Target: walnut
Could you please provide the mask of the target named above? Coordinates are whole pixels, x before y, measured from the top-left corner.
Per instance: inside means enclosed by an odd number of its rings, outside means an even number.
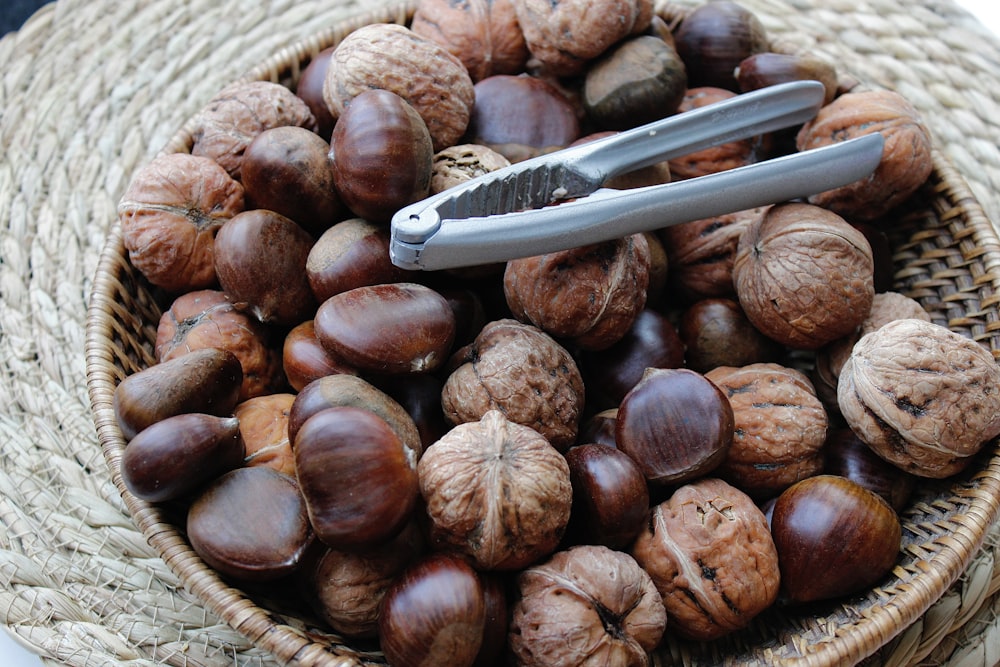
[[[448,0],[422,0],[416,7],[410,26],[414,33],[437,42],[443,46],[463,63],[474,82],[495,74],[515,74],[524,70],[528,57],[528,50],[511,0],[471,0],[459,3]]]
[[[649,653],[659,644],[667,623],[664,607],[649,575],[626,553],[595,545],[581,545],[556,553],[547,562],[531,567],[520,574],[517,581],[518,596],[514,606],[508,641],[519,665],[534,667],[570,665],[593,666],[603,665],[644,666],[651,664]]]
[[[726,458],[714,473],[757,500],[773,497],[795,482],[819,473],[824,463],[822,448],[826,440],[828,425],[827,414],[810,381],[801,371],[772,363],[756,363],[741,367],[719,367],[706,373],[706,377],[719,386],[729,399],[735,417],[735,436]]]
[[[163,362],[194,350],[209,348],[217,348],[231,351],[239,360],[244,373],[239,396],[240,401],[276,391],[284,386],[280,350],[271,346],[270,331],[251,316],[238,311],[220,290],[199,290],[180,295],[160,317],[154,349],[157,360]]]
[[[509,420],[536,429],[557,449],[564,450],[574,443],[584,403],[584,387],[580,371],[570,354],[550,336],[536,327],[509,318],[487,323],[472,343],[461,350],[452,365],[454,369],[442,388],[442,407],[447,418],[453,424],[477,421],[489,410],[500,410]]]
[[[214,240],[219,228],[229,219],[244,209],[244,188],[212,159],[179,153],[158,156],[136,172],[118,205],[118,215],[121,224],[124,244],[131,262],[152,284],[175,294],[211,287],[216,283],[214,259]]]
[[[509,160],[499,153],[485,146],[477,144],[459,144],[445,149],[435,154],[433,164],[430,189],[431,194],[436,194],[470,180],[510,165]]]
[[[567,339],[583,350],[601,350],[611,346],[627,333],[639,312],[645,307],[651,257],[647,241],[642,234],[635,234],[624,238],[546,254],[508,261],[504,277],[504,290],[508,306],[517,319],[531,323],[558,339]]]
[[[842,369],[838,385],[838,404],[850,428],[879,455],[904,470],[923,477],[944,478],[963,470],[988,441],[1000,434],[1000,368],[989,351],[978,343],[940,325],[918,319],[901,319],[888,323],[861,338]]]
[[[272,468],[290,477],[295,477],[295,464],[288,433],[289,412],[296,395],[289,393],[280,392],[250,398],[236,405],[233,415],[239,420],[239,427],[245,450],[244,464],[248,466],[260,465]]]
[[[511,422],[498,411],[490,410],[478,421],[458,425],[426,449],[417,466],[421,494],[431,521],[430,539],[439,548],[454,549],[470,557],[478,568],[484,570],[513,570],[522,568],[553,552],[564,534],[568,522],[572,496],[569,467],[563,456],[533,429]]]
[[[354,97],[370,89],[384,89],[399,95],[415,109],[424,121],[431,135],[434,151],[439,151],[458,142],[465,132],[468,125],[475,96],[471,77],[462,62],[439,44],[397,24],[377,23],[359,28],[343,39],[332,54],[324,83],[323,96],[333,116],[337,119]]]
[[[848,185],[811,196],[809,202],[825,207],[853,220],[872,220],[881,216],[908,198],[926,181],[933,168],[932,143],[929,131],[910,102],[897,92],[885,90],[845,93],[821,109],[816,117],[802,127],[796,138],[796,147],[802,151],[880,131],[885,139],[882,160],[872,174]]]
[[[249,145],[265,130],[282,126],[298,126],[313,131],[318,129],[316,118],[304,101],[287,88],[279,84],[266,81],[249,81],[230,84],[214,96],[196,117],[191,154],[212,158],[222,166],[235,180],[240,180],[243,155]]]
[[[865,235],[836,214],[814,205],[799,203],[786,203],[771,207],[763,217],[751,223],[741,236],[734,261],[733,276],[739,302],[751,322],[766,335],[789,347],[800,349],[816,349],[853,331],[869,313],[874,295],[874,262],[871,247]]]
[[[746,627],[753,618],[773,604],[778,597],[780,580],[777,554],[765,516],[746,494],[718,478],[705,478],[678,488],[669,499],[654,507],[646,527],[633,544],[631,552],[641,567],[648,572],[662,597],[671,630],[684,637],[699,640],[712,640]]]
[[[564,0],[553,2],[549,0],[512,0],[530,53],[548,73],[558,76],[568,76],[581,73],[589,61],[601,55],[610,47],[628,35],[641,33],[650,25],[653,15],[653,4],[651,0]]]
[[[758,155],[764,151],[764,138],[759,136],[724,143],[669,160],[672,175],[677,181],[728,170],[758,162]],[[734,97],[736,93],[722,88],[712,87],[697,87],[688,89],[676,112],[679,113],[689,111]]]

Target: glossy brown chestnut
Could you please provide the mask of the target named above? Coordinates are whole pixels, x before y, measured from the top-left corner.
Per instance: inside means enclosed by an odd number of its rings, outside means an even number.
[[[603,410],[589,417],[581,424],[577,439],[577,444],[601,444],[616,447],[615,436],[617,413],[617,407]]]
[[[611,446],[596,444],[585,444],[570,448],[565,455],[570,471],[570,478],[573,490],[573,499],[568,532],[571,539],[578,543],[598,544],[622,550],[629,545],[641,529],[649,511],[650,499],[645,477],[636,463],[623,452]]]
[[[333,295],[363,286],[402,281],[408,273],[392,264],[389,254],[390,235],[386,227],[358,218],[352,218],[337,223],[321,235],[311,249],[306,264],[307,277],[315,298],[321,303]]]
[[[826,442],[824,471],[829,474],[843,476],[880,495],[898,512],[902,510],[910,500],[916,484],[916,477],[880,457],[852,431],[848,428],[842,427],[831,432]]]
[[[689,87],[713,86],[735,91],[739,90],[734,73],[741,62],[752,54],[768,50],[769,44],[765,30],[759,18],[745,7],[729,0],[716,0],[698,6],[689,13],[674,32],[675,46],[686,66]]]
[[[357,374],[357,370],[323,347],[316,336],[314,322],[310,319],[295,326],[286,334],[282,348],[282,360],[284,372],[290,386],[296,391],[300,391],[311,382],[324,376],[342,373]]]
[[[330,57],[335,47],[331,46],[319,52],[302,71],[295,90],[296,95],[304,101],[315,117],[317,122],[317,133],[323,138],[329,141],[336,121],[323,98],[323,87],[330,61]]]

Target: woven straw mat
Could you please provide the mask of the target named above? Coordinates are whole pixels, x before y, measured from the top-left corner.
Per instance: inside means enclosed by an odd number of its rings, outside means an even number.
[[[280,51],[350,16],[368,12],[385,2],[330,0],[187,0],[163,1],[63,0],[46,6],[19,31],[0,39],[0,230],[0,404],[0,619],[12,635],[51,664],[92,665],[186,665],[273,664],[273,659],[218,619],[187,591],[136,530],[109,476],[95,433],[87,392],[84,350],[87,304],[93,275],[120,196],[133,171],[152,157],[217,90]],[[817,50],[862,80],[899,90],[920,109],[938,144],[963,175],[991,220],[1000,222],[1000,42],[949,0],[742,0],[763,21],[772,38]],[[870,664],[996,665],[1000,660],[1000,560],[995,529],[960,580],[916,622],[871,658]]]

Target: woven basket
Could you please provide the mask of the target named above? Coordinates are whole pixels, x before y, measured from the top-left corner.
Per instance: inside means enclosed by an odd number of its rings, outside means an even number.
[[[655,657],[664,665],[762,664],[844,665],[903,656],[907,662],[916,662],[936,650],[952,656],[956,643],[966,647],[984,638],[980,632],[964,643],[953,630],[968,630],[972,619],[933,623],[938,634],[930,637],[920,631],[930,609],[946,599],[959,575],[987,577],[992,583],[975,588],[984,601],[997,593],[993,561],[973,561],[996,522],[1000,500],[1000,452],[990,446],[968,475],[923,487],[914,505],[904,514],[904,543],[899,565],[881,585],[865,595],[840,602],[793,611],[771,610],[740,634],[709,645],[668,642]],[[253,661],[300,665],[352,665],[381,663],[378,652],[324,631],[308,616],[265,592],[233,589],[200,561],[177,529],[159,509],[134,498],[123,488],[118,466],[125,443],[115,421],[111,402],[115,386],[125,376],[153,363],[152,344],[162,304],[126,259],[119,227],[113,225],[97,266],[87,318],[86,345],[87,384],[99,441],[112,478],[140,532],[187,590],[191,591],[209,610],[267,654],[239,654]],[[1000,317],[996,300],[1000,290],[1000,242],[981,205],[948,157],[938,150],[933,174],[892,233],[897,289],[919,300],[935,320],[980,342],[1000,358]],[[293,83],[304,65],[322,48],[336,43],[360,24],[383,21],[406,22],[412,14],[411,3],[354,16],[286,48],[247,74],[247,78]],[[168,141],[164,152],[188,151],[192,140],[187,125]],[[657,9],[668,21],[683,14],[683,6],[662,4]],[[959,607],[989,616],[995,604],[970,605],[963,600]],[[746,4],[760,13],[768,28],[767,2]],[[793,47],[809,44],[797,34],[783,34]]]

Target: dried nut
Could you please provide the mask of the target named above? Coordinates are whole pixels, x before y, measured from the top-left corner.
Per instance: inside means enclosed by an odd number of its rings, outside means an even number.
[[[311,59],[308,64],[302,71],[295,90],[296,95],[306,103],[316,119],[318,135],[328,141],[332,133],[335,121],[323,97],[323,88],[332,53],[335,47],[331,46],[322,50]]]
[[[472,112],[468,133],[471,142],[484,145],[499,153],[511,162],[518,162],[563,148],[579,138],[580,126],[575,107],[560,90],[546,80],[526,75],[494,75],[475,84],[475,105]]]
[[[243,461],[244,448],[238,419],[197,413],[187,413],[166,418],[141,431],[127,445],[121,458],[121,473],[124,484],[133,495],[148,502],[162,502],[179,498],[195,491],[222,473],[240,466]]]
[[[646,480],[639,466],[621,450],[609,445],[591,443],[571,447],[565,454],[573,490],[572,508],[567,533],[571,541],[578,544],[597,544],[616,549],[627,549],[639,532],[648,514],[650,498]]]
[[[650,519],[632,547],[631,552],[641,567],[649,573],[664,602],[671,631],[683,637],[698,640],[713,640],[746,627],[752,619],[776,602],[780,583],[778,556],[765,516],[746,494],[717,478],[705,478],[676,489],[670,498],[653,508]]]
[[[891,570],[898,559],[901,539],[901,525],[895,512],[882,497],[845,478],[831,475],[819,475],[799,482],[782,493],[774,504],[771,520],[771,529],[781,568],[782,591],[792,602],[809,602],[843,597],[870,588]]]
[[[410,26],[414,33],[439,43],[460,60],[466,68],[474,82],[495,74],[515,74],[524,70],[529,54],[511,0],[475,0],[459,3],[446,0],[423,0],[416,6]]]
[[[221,287],[237,309],[250,313],[259,321],[266,324],[293,326],[307,319],[315,312],[317,303],[309,285],[305,267],[314,240],[303,228],[288,218],[273,211],[258,209],[246,211],[235,216],[220,229],[216,239],[215,256],[216,270]]]
[[[905,470],[922,477],[943,478],[964,470],[981,447],[1000,433],[1000,369],[987,349],[974,341],[940,325],[917,319],[904,319],[891,322],[864,336],[855,346],[841,373],[838,386],[838,403],[849,427],[879,455]]]
[[[732,408],[724,393],[713,383],[703,376],[688,369],[651,369],[645,372],[642,379],[624,398],[617,412],[615,438],[617,446],[637,462],[649,482],[656,485],[679,484],[701,477],[715,469],[725,458],[734,437],[734,418]]]
[[[588,116],[600,127],[613,130],[624,130],[674,114],[678,109],[687,89],[685,66],[673,46],[658,37],[650,35],[639,35],[621,42],[588,67],[583,88],[583,103]]]
[[[614,344],[624,336],[645,305],[650,261],[649,249],[643,234],[635,234],[624,238],[546,254],[508,261],[504,277],[504,290],[511,313],[519,320],[533,324],[558,339],[567,340],[573,345],[586,350],[602,350]]]
[[[343,373],[357,375],[357,370],[326,350],[316,336],[313,320],[307,320],[292,328],[285,337],[282,347],[282,366],[290,387],[296,391],[300,391],[311,382],[328,375]]]
[[[668,621],[663,605],[649,575],[628,554],[601,546],[582,545],[559,552],[546,562],[532,567],[520,574],[517,581],[518,599],[514,606],[510,632],[510,645],[519,665],[534,667],[562,665],[619,665],[625,667],[638,667],[650,665],[649,654],[661,642]]]
[[[379,379],[379,389],[383,391],[401,406],[412,420],[419,434],[419,440],[424,450],[442,437],[452,427],[445,420],[441,406],[441,392],[443,381],[435,374],[408,374],[404,375],[386,376]]]
[[[402,442],[388,423],[369,410],[352,407],[332,407],[320,411],[307,419],[297,431],[293,444],[296,474],[308,511],[310,523],[319,539],[332,548],[348,550],[363,550],[385,542],[398,534],[409,520],[418,496],[416,458],[413,451]]]
[[[434,150],[428,128],[416,109],[401,96],[386,90],[377,89],[358,93],[341,113],[332,134],[330,153],[333,163],[333,180],[341,199],[355,215],[373,222],[387,222],[399,208],[425,197],[429,191]]]
[[[271,210],[295,221],[313,236],[318,236],[337,221],[345,217],[345,208],[334,187],[333,165],[329,155],[329,143],[314,132],[298,126],[283,126],[262,131],[249,145],[244,154],[241,177],[251,207]]]
[[[333,295],[359,287],[402,281],[407,274],[391,262],[389,255],[389,232],[385,227],[359,218],[353,218],[336,223],[318,238],[309,253],[305,268],[307,277],[314,296],[321,303]]]
[[[478,421],[458,425],[426,450],[417,467],[421,494],[431,521],[430,538],[438,547],[456,550],[472,559],[479,570],[513,570],[522,568],[553,552],[564,534],[569,517],[572,495],[569,467],[562,455],[535,430],[509,421],[500,411],[490,410]]]
[[[248,582],[273,581],[295,572],[313,541],[304,503],[294,479],[265,467],[242,467],[231,471],[216,479],[191,505],[187,515],[186,532],[192,548],[211,567],[225,576]]]
[[[196,350],[214,348],[230,351],[239,359],[243,375],[239,396],[241,401],[251,397],[273,392],[282,387],[284,382],[279,351],[271,347],[269,331],[254,318],[237,310],[223,292],[215,290],[200,290],[180,295],[162,315],[158,325],[154,351],[158,362],[162,363]]]
[[[397,24],[379,23],[364,26],[352,32],[343,39],[332,54],[324,86],[324,98],[334,117],[339,118],[355,96],[372,89],[383,89],[397,94],[405,100],[419,113],[431,135],[435,152],[458,142],[467,129],[475,97],[472,80],[461,61],[436,42],[418,35],[408,28]]]
[[[719,366],[745,366],[753,363],[775,361],[780,358],[782,350],[778,343],[768,338],[754,327],[736,300],[724,298],[707,298],[696,302],[681,313],[678,331],[685,350],[685,365],[695,371],[705,373]]]
[[[848,185],[811,196],[809,201],[853,220],[866,221],[878,218],[910,197],[927,179],[933,168],[932,145],[930,134],[913,105],[901,95],[893,91],[876,90],[841,95],[831,103],[821,108],[817,116],[802,127],[796,139],[796,147],[802,151],[878,132],[883,135],[885,142],[881,162],[871,175]]]
[[[773,363],[756,363],[741,367],[720,367],[708,372],[706,377],[720,387],[728,397],[735,419],[735,434],[726,458],[714,473],[757,500],[775,496],[793,483],[821,472],[823,464],[823,447],[826,440],[828,424],[827,414],[812,385],[802,372]]]
[[[827,61],[810,54],[795,54],[768,52],[761,52],[749,56],[739,63],[736,73],[739,92],[748,92],[783,83],[807,80],[821,81],[826,90],[824,104],[829,104],[836,96],[838,85],[837,69]]]
[[[216,161],[236,180],[240,180],[243,157],[248,146],[262,132],[271,128],[283,126],[298,126],[314,131],[318,128],[316,120],[306,103],[283,85],[267,81],[243,81],[231,84],[215,95],[196,117],[191,151],[192,155],[208,157]]]
[[[751,223],[740,239],[733,267],[733,276],[739,301],[747,316],[762,333],[790,348],[816,349],[853,331],[868,316],[874,296],[873,259],[870,245],[864,235],[835,213],[813,205],[798,203],[787,203],[771,207],[763,218]]]
[[[233,414],[239,421],[239,429],[244,445],[244,464],[248,466],[266,466],[291,477],[295,476],[294,458],[288,434],[288,425],[289,413],[296,395],[288,393],[275,393],[246,400],[237,405]]]
[[[127,377],[116,387],[113,399],[113,407],[116,419],[125,439],[130,440],[139,432],[162,419],[184,413],[197,412],[228,417],[237,403],[243,375],[239,360],[233,353],[223,349],[207,348],[193,351],[165,362],[152,365]]]
[[[729,170],[757,162],[763,150],[764,137],[759,136],[724,143],[711,147],[702,149],[668,161],[672,175],[675,180],[688,179]],[[678,113],[686,112],[735,97],[737,93],[718,87],[703,87],[688,88],[678,109]]]
[[[611,46],[629,35],[642,33],[650,24],[653,16],[653,3],[649,0],[602,0],[596,3],[588,0],[564,0],[560,2],[545,0],[512,0],[530,53],[547,73],[557,76],[568,76],[582,73],[589,61],[601,55]]]
[[[464,183],[472,179],[511,165],[509,160],[498,152],[479,144],[460,144],[444,149],[434,155],[430,189],[430,193],[435,194]]]
[[[434,289],[415,283],[393,283],[360,287],[334,295],[325,301],[316,312],[314,323],[317,336],[324,347],[356,368],[382,374],[417,373],[434,371],[448,359],[455,334],[455,315],[447,301]]]
[[[579,432],[577,445],[593,443],[598,444],[603,444],[616,447],[615,434],[615,428],[617,417],[617,408],[609,408],[593,415],[583,422]]]
[[[179,293],[213,286],[216,281],[214,258],[214,239],[219,228],[229,219],[244,209],[244,188],[213,160],[182,153],[159,155],[136,172],[118,205],[124,245],[131,263],[149,282],[170,292]]]
[[[716,0],[696,7],[686,15],[674,32],[675,47],[688,68],[689,87],[713,86],[734,91],[739,90],[734,73],[741,62],[755,53],[769,50],[769,41],[764,26],[756,15],[741,5],[729,0]]]
[[[499,410],[511,421],[531,427],[546,437],[553,446],[562,451],[574,443],[584,403],[584,386],[578,367],[569,353],[546,333],[536,327],[510,319],[502,319],[487,324],[473,343],[466,347],[453,363],[455,368],[446,381],[442,391],[442,407],[448,420],[453,424],[478,421],[489,410]]]
[[[897,513],[902,511],[909,501],[915,488],[917,477],[904,471],[875,454],[850,428],[842,427],[829,434],[825,448],[824,473],[844,477],[883,497]]]

